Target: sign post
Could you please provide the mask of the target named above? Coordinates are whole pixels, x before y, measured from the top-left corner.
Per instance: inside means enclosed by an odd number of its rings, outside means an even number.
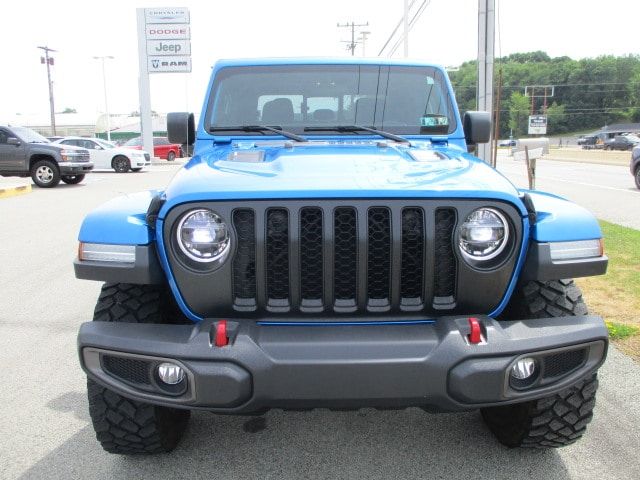
[[[188,8],[180,7],[159,7],[157,8],[137,8],[137,15],[139,72],[139,89],[141,124],[141,133],[143,149],[154,156],[149,73],[191,72],[190,16]]]

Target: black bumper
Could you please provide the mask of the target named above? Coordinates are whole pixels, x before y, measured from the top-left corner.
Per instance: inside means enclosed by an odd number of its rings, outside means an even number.
[[[225,413],[247,413],[272,408],[338,408],[418,406],[435,411],[456,411],[517,402],[550,395],[594,372],[604,361],[608,344],[606,327],[600,317],[584,316],[500,322],[487,317],[479,317],[483,333],[481,344],[472,344],[468,342],[469,325],[467,317],[443,317],[431,324],[305,326],[265,326],[252,321],[228,321],[230,345],[218,347],[211,345],[216,321],[206,320],[197,325],[156,325],[91,322],[81,325],[78,340],[81,363],[90,378],[128,397],[156,404],[188,408],[200,408]],[[156,367],[162,360],[177,363],[186,370],[188,383],[182,393],[166,392],[155,375]],[[534,385],[523,390],[510,385],[509,373],[515,361],[524,356],[537,358],[538,376]]]
[[[88,173],[93,170],[94,166],[93,162],[60,162],[58,163],[61,175],[67,176],[68,175],[77,175],[84,174]]]

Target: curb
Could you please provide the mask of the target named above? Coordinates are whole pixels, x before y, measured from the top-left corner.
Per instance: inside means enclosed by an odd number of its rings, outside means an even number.
[[[10,197],[24,194],[32,192],[32,187],[30,183],[25,185],[21,185],[8,187],[0,187],[0,198],[6,198]]]

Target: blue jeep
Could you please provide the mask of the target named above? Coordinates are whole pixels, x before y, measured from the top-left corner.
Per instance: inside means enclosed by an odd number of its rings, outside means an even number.
[[[215,66],[197,128],[192,114],[178,113],[168,115],[169,138],[194,154],[165,190],[150,191],[113,200],[88,215],[80,230],[76,277],[104,282],[92,321],[81,325],[78,340],[80,362],[88,377],[90,412],[97,437],[106,451],[117,453],[152,453],[173,450],[185,429],[191,409],[227,414],[257,414],[271,409],[420,407],[428,411],[452,412],[479,409],[490,430],[507,446],[560,447],[581,438],[591,418],[597,385],[596,372],[605,359],[609,339],[602,318],[590,315],[573,278],[605,273],[607,264],[598,223],[586,210],[556,196],[517,189],[496,171],[467,152],[473,145],[488,141],[491,121],[485,112],[467,112],[461,119],[450,83],[443,68],[419,62],[345,59],[219,61]]]

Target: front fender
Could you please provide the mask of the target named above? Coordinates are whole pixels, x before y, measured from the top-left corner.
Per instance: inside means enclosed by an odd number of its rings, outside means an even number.
[[[520,192],[528,194],[533,204],[536,215],[536,222],[531,226],[530,236],[532,240],[539,242],[559,242],[598,239],[603,237],[597,220],[588,210],[574,203],[555,195],[543,192],[523,190]]]
[[[153,198],[162,192],[155,190],[151,190],[118,197],[103,204],[91,212],[83,221],[78,238],[79,242],[92,243],[132,245],[147,245],[155,240],[155,231],[147,224],[146,215],[150,204]]]

